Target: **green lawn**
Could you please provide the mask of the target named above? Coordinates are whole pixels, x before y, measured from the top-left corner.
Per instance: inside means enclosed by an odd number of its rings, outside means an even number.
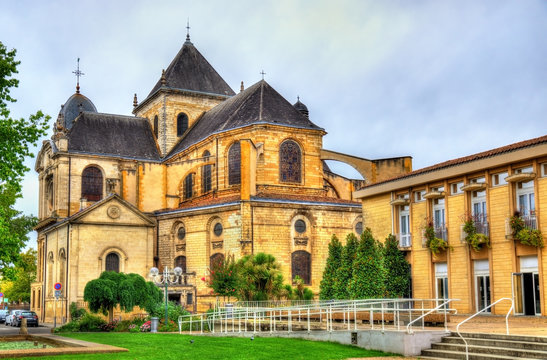
[[[70,355],[50,357],[40,357],[40,359],[131,359],[190,359],[195,360],[218,359],[281,359],[285,360],[298,359],[311,359],[315,360],[328,359],[343,359],[354,357],[388,356],[387,354],[377,351],[371,351],[352,346],[343,345],[335,343],[310,341],[298,339],[274,338],[265,338],[255,337],[254,342],[247,338],[235,338],[199,336],[172,334],[126,333],[64,333],[63,336],[126,348],[130,351],[123,353]],[[37,358],[25,358],[30,360],[34,360]],[[194,343],[189,343],[192,338]]]

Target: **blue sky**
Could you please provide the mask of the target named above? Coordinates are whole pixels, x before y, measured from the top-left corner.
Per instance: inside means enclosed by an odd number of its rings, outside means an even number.
[[[538,0],[428,1],[349,1],[127,1],[12,1],[3,4],[0,16],[0,42],[18,50],[20,87],[12,93],[19,101],[11,107],[13,116],[24,117],[40,109],[56,118],[61,106],[74,91],[76,58],[81,57],[81,91],[94,102],[100,112],[130,114],[134,92],[143,100],[185,41],[187,18],[193,43],[236,92],[242,80],[247,87],[261,79],[260,70],[266,71],[265,79],[289,101],[295,102],[298,95],[310,110],[310,118],[329,133],[324,138],[324,148],[371,159],[408,155],[413,157],[414,169],[519,141],[547,134],[547,2]],[[24,197],[17,207],[27,213],[37,214],[37,175],[32,169],[24,180]],[[332,164],[332,168],[349,177],[358,176],[352,169]],[[32,158],[28,164],[33,170],[34,162]]]

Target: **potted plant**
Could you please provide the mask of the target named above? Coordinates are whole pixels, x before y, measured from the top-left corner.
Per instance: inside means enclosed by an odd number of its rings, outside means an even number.
[[[433,255],[437,255],[442,252],[453,248],[444,240],[436,237],[435,230],[432,222],[428,222],[427,226],[424,229],[424,236],[426,240],[426,245],[429,249]]]
[[[519,241],[521,244],[535,247],[544,248],[543,239],[541,231],[537,229],[532,229],[526,226],[526,224],[521,216],[519,212],[515,212],[515,214],[511,217],[510,222],[513,238]]]
[[[477,228],[473,218],[470,217],[465,221],[463,229],[466,234],[465,240],[471,247],[475,251],[479,252],[485,244],[489,248],[490,246],[489,236],[485,234],[477,232]]]

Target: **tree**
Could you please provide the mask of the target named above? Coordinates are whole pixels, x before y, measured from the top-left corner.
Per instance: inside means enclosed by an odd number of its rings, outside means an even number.
[[[297,300],[312,300],[313,298],[313,293],[309,288],[305,287],[304,282],[302,278],[296,275],[293,281],[295,285],[292,291],[292,299]]]
[[[209,287],[213,290],[216,295],[225,296],[236,296],[236,293],[238,285],[238,279],[235,261],[232,254],[232,256],[227,256],[225,260],[218,261],[214,261],[210,270],[209,271],[209,276],[207,282]]]
[[[329,250],[325,268],[323,272],[323,276],[320,285],[320,290],[319,297],[323,300],[327,299],[332,299],[336,298],[335,294],[335,284],[337,272],[341,265],[341,259],[343,247],[336,235],[332,235],[331,241],[328,248]]]
[[[0,268],[4,276],[10,276],[9,272],[2,270],[11,267],[20,260],[20,251],[28,239],[26,235],[36,220],[32,217],[21,217],[19,212],[13,209],[16,199],[21,196],[21,182],[24,174],[30,169],[24,165],[24,157],[33,157],[32,146],[36,146],[39,139],[46,134],[47,124],[50,118],[39,111],[35,114],[29,116],[28,120],[22,118],[18,119],[11,118],[8,104],[16,101],[10,94],[11,89],[18,87],[19,81],[11,76],[18,73],[17,68],[20,62],[15,60],[16,50],[8,50],[0,41],[0,244]]]
[[[346,244],[343,248],[341,258],[341,263],[336,274],[336,279],[334,285],[334,294],[336,299],[349,299],[348,284],[351,279],[352,275],[352,268],[356,253],[358,245],[358,240],[353,233],[349,233],[346,237]]]
[[[248,255],[240,259],[237,263],[237,267],[239,274],[239,279],[238,296],[241,300],[254,301],[277,299],[287,292],[283,284],[283,277],[281,273],[280,266],[272,255],[263,253],[258,253],[255,255]]]
[[[368,227],[361,235],[361,239],[358,246],[356,256],[353,265],[352,277],[348,286],[348,291],[352,299],[373,298],[380,298],[384,296],[385,290],[384,286],[385,280],[385,273],[381,250],[373,236],[371,231]]]
[[[37,252],[33,249],[30,249],[26,252],[21,254],[20,259],[15,267],[11,269],[10,276],[11,280],[3,279],[2,282],[2,288],[5,297],[13,301],[24,302],[30,302],[31,283],[35,281],[36,275]]]
[[[84,300],[87,301],[90,311],[95,313],[101,312],[105,315],[109,314],[109,320],[113,321],[113,310],[115,306],[119,306],[122,311],[131,312],[136,305],[150,313],[154,310],[156,305],[162,300],[162,293],[160,289],[151,282],[146,282],[143,277],[137,274],[128,274],[104,271],[98,279],[92,280],[87,283],[84,290]]]
[[[399,250],[396,238],[391,234],[385,239],[384,252],[384,266],[386,270],[385,287],[387,297],[403,297],[408,294],[408,290],[410,286],[410,265],[406,259],[402,251]]]

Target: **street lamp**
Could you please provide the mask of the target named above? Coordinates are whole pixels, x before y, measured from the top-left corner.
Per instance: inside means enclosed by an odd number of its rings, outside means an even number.
[[[163,274],[160,274],[158,268],[152,267],[150,270],[150,276],[154,282],[158,285],[164,284],[165,311],[165,324],[168,325],[168,303],[167,290],[169,285],[177,283],[183,271],[180,267],[175,267],[171,273],[167,267],[164,268]]]

